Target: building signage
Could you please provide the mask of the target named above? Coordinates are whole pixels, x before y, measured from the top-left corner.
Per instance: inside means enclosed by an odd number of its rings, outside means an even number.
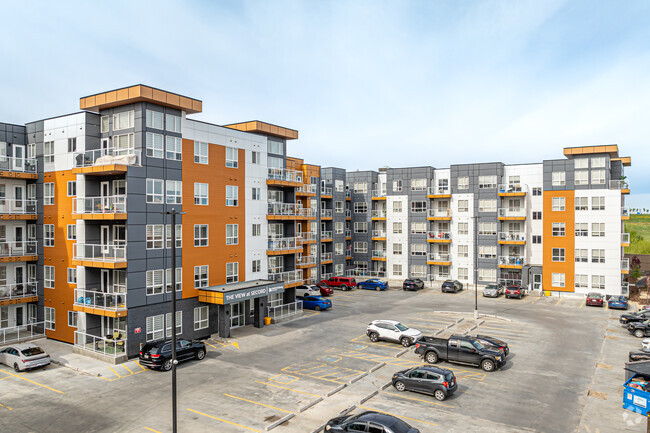
[[[137,328],[135,328],[134,333],[137,334],[141,333],[141,328],[139,327]]]
[[[249,289],[244,289],[234,292],[229,293],[225,292],[223,295],[223,304],[229,304],[251,299],[267,296],[271,294],[279,293],[284,291],[284,284],[275,286],[257,287],[253,287]]]

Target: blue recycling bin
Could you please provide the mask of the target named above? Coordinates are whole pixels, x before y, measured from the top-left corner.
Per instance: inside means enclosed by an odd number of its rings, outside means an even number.
[[[623,408],[640,414],[647,417],[650,410],[650,392],[644,390],[630,384],[649,384],[648,389],[650,389],[650,379],[647,379],[643,376],[637,374],[627,381],[624,386],[624,399]]]

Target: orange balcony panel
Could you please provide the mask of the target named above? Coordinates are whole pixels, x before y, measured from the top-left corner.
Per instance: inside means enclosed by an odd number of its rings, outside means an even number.
[[[435,238],[437,239],[427,239],[427,242],[434,243],[451,243],[451,239],[439,239]]]
[[[37,220],[38,216],[39,215],[29,214],[0,214],[0,220]]]
[[[386,257],[372,257],[372,261],[386,261]]]
[[[74,304],[73,306],[73,310],[78,312],[82,312],[107,317],[117,318],[118,317],[127,317],[127,310],[114,311],[112,310],[107,310],[100,308],[89,306],[85,306]]]
[[[2,170],[4,171],[0,171],[0,178],[6,178],[27,179],[38,179],[38,174],[36,173],[15,172],[11,171],[6,171]]]
[[[24,256],[14,256],[0,257],[0,263],[20,262],[31,261],[37,261],[39,256],[35,255],[26,255]]]
[[[19,304],[29,303],[38,301],[38,296],[23,296],[25,297],[20,297],[8,299],[0,299],[0,306],[3,306]]]
[[[499,215],[498,220],[503,221],[523,221],[527,218],[524,216],[516,216],[518,217],[510,216],[500,216]]]
[[[275,255],[279,255],[294,254],[302,251],[302,247],[297,247],[295,248],[288,249],[282,250],[267,250],[267,255],[273,256]]]
[[[427,198],[432,199],[451,198],[452,195],[450,194],[429,194],[428,193]]]
[[[303,185],[303,181],[291,181],[275,179],[267,179],[267,185],[280,186],[295,188],[300,187]]]
[[[108,262],[88,260],[72,260],[73,265],[106,269],[123,269],[127,267],[127,261],[115,262]]]
[[[78,220],[127,220],[127,213],[106,213],[104,214],[72,214],[72,218]]]
[[[427,265],[432,265],[447,266],[451,266],[451,261],[427,261]]]
[[[107,165],[100,165],[94,166],[73,168],[71,173],[75,174],[98,175],[96,176],[126,174],[128,166],[120,164],[109,164]]]
[[[499,264],[498,266],[499,268],[510,269],[522,269],[523,267],[523,265],[509,264]]]

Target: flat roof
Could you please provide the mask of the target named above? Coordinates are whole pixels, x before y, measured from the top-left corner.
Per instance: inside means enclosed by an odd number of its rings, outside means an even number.
[[[225,125],[224,127],[241,131],[261,134],[274,136],[290,140],[298,138],[298,131],[296,130],[256,120]]]
[[[574,147],[570,147],[564,148],[564,155],[568,157],[574,155],[598,154],[607,153],[613,158],[618,157],[618,146],[615,144],[611,144],[607,145],[583,146]]]
[[[81,110],[97,111],[108,108],[125,105],[137,102],[148,102],[184,111],[190,114],[202,112],[202,101],[175,93],[140,84],[87,96],[80,98],[80,106]]]
[[[220,285],[203,288],[199,290],[208,291],[219,292],[223,293],[254,288],[259,287],[264,287],[270,285],[281,283],[281,281],[261,280],[254,280],[250,281],[246,281],[234,283]]]

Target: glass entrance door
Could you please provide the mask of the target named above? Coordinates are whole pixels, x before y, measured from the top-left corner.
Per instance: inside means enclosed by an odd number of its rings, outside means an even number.
[[[237,328],[245,325],[245,320],[244,322],[245,303],[248,301],[243,301],[238,303],[232,304],[231,309],[231,326],[230,324],[231,329]]]
[[[14,165],[13,169],[16,171],[24,171],[25,167],[25,146],[21,145],[13,145],[14,159],[13,158]]]
[[[534,274],[533,277],[533,290],[537,290],[541,289],[542,285],[542,275],[540,274]]]

